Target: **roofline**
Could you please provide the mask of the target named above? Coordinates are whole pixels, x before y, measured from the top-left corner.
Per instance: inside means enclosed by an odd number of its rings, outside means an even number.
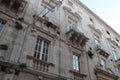
[[[118,33],[109,25],[98,16],[91,10],[85,5],[80,1],[78,0],[75,1],[80,4],[85,10],[86,8],[86,12],[87,11],[96,18],[103,24],[109,28],[116,34],[117,34],[118,37],[120,37],[120,34]]]

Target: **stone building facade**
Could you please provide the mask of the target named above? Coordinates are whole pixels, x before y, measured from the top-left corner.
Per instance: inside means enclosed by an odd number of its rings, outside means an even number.
[[[107,24],[88,8],[78,0],[0,0],[0,80],[119,80],[120,74],[120,35],[116,32]]]

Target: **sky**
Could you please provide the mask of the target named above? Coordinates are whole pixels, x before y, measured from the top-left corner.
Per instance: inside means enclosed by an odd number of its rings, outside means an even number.
[[[103,22],[104,21],[109,25],[116,31],[120,34],[120,0],[79,0],[84,4],[96,14],[101,18],[102,18]]]

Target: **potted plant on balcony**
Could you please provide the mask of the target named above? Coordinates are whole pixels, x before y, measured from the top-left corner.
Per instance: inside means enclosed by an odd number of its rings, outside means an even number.
[[[5,44],[0,44],[0,50],[8,50],[8,46]]]
[[[20,23],[16,22],[15,23],[15,27],[17,30],[21,30],[23,27]]]
[[[87,53],[88,53],[88,55],[92,60],[94,55],[93,53],[91,48],[90,48]]]

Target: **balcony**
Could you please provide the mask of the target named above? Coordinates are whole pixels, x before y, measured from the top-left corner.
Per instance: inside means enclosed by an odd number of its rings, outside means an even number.
[[[95,75],[99,78],[109,80],[118,80],[119,77],[112,72],[111,71],[110,69],[103,69],[101,66],[97,65],[95,67]]]
[[[10,74],[19,75],[20,72],[22,72],[27,69],[27,67],[25,63],[17,63],[5,61],[1,60],[3,61],[0,61],[0,72],[1,72],[5,74]],[[12,77],[11,76],[11,78],[12,78]]]
[[[54,65],[55,64],[51,63],[37,59],[32,56],[26,55],[28,56],[26,56],[29,64],[27,65],[30,67],[34,69],[39,70],[43,72],[48,72],[50,68],[50,67],[54,67]]]
[[[25,8],[27,4],[27,1],[23,0],[0,0],[0,12],[5,14],[9,16],[16,17],[21,13],[22,13]]]
[[[109,37],[108,38],[107,37],[108,41],[117,46],[120,46],[116,43],[118,42],[115,42],[115,40]]]
[[[70,42],[72,42],[74,45],[74,43],[79,46],[82,46],[83,47],[89,39],[84,35],[83,31],[79,26],[71,25],[69,30],[68,30],[66,34]]]
[[[84,79],[88,76],[86,74],[82,74],[82,73],[71,70],[70,71],[71,75],[72,74],[71,78],[74,80],[86,80]]]
[[[109,53],[99,45],[96,45],[96,49],[98,53],[106,58],[110,57],[109,56]]]
[[[47,16],[43,17],[36,15],[34,15],[34,19],[38,19],[37,20],[35,23],[36,28],[35,26],[34,28],[38,31],[40,31],[52,37],[56,37],[58,33],[59,34],[60,34],[59,27],[57,27],[61,25],[58,23],[60,23],[58,19],[53,15],[49,16],[51,17],[45,17]]]

